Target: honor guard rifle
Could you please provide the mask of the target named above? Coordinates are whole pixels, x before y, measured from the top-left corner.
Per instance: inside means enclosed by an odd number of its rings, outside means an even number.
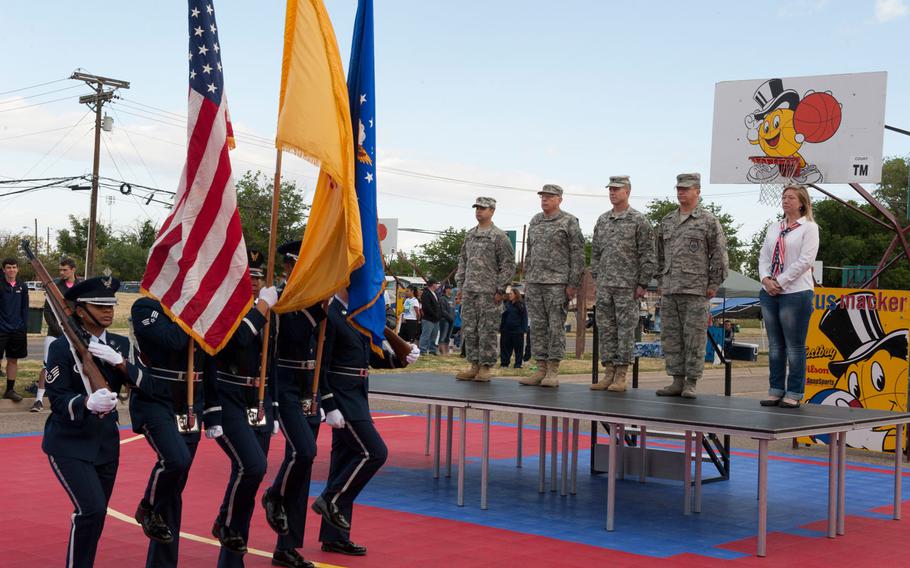
[[[74,352],[81,361],[81,369],[83,377],[88,381],[88,385],[92,392],[105,388],[109,390],[109,386],[88,350],[88,338],[86,333],[76,322],[74,313],[42,263],[31,250],[27,240],[21,240],[21,247],[34,270],[38,279],[42,282],[49,305],[60,327]]]

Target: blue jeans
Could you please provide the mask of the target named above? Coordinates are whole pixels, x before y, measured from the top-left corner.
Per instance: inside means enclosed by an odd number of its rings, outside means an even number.
[[[769,341],[769,395],[773,397],[785,397],[799,401],[804,395],[806,368],[806,339],[808,327],[813,308],[812,303],[814,292],[810,290],[773,296],[761,289],[760,296],[761,309]]]
[[[437,340],[439,329],[439,321],[433,322],[423,319],[421,329],[421,333],[419,341],[419,348],[422,354],[430,353],[433,354],[437,354]]]

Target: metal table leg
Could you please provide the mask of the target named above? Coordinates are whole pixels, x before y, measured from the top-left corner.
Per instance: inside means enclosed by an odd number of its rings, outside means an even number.
[[[640,446],[640,458],[641,462],[640,464],[639,483],[645,483],[647,475],[647,432],[645,426],[640,426],[640,438],[639,442]]]
[[[904,424],[896,424],[895,468],[894,491],[894,498],[893,517],[896,521],[901,519],[901,504],[902,482],[902,464]]]
[[[458,478],[458,506],[464,507],[464,484],[465,472],[466,450],[467,413],[467,407],[461,407],[461,426],[459,434],[459,453]]]
[[[439,405],[435,405],[435,437],[433,447],[434,475],[433,474],[434,479],[438,479],[440,470],[440,457],[441,435],[441,417],[442,407]]]
[[[579,441],[580,419],[573,419],[572,458],[571,481],[571,488],[570,492],[573,496],[577,494],[577,479],[578,467],[579,445]]]
[[[846,432],[839,432],[838,447],[839,456],[838,465],[838,504],[837,527],[837,535],[845,535],[845,486],[846,464]]]
[[[607,507],[607,516],[606,531],[614,531],[615,494],[617,463],[616,433],[618,429],[615,424],[610,424],[610,441],[608,454],[609,460]]]
[[[684,483],[684,506],[683,511],[684,515],[691,515],[691,465],[692,443],[692,432],[688,430],[685,432],[684,455],[684,475],[683,479]]]
[[[524,417],[522,413],[519,413],[517,419],[517,437],[516,460],[516,467],[520,468],[522,467],[523,437],[523,427]]]
[[[547,458],[546,443],[546,439],[547,421],[545,416],[540,416],[539,435],[540,440],[539,457],[539,493],[544,493],[546,485],[546,462]]]
[[[431,433],[432,413],[432,405],[428,404],[427,407],[427,416],[426,433],[425,456],[429,456],[430,454]]]
[[[451,479],[452,469],[452,443],[453,429],[454,407],[447,407],[447,421],[446,444],[446,477]]]
[[[550,474],[551,476],[550,491],[555,492],[557,491],[558,481],[558,429],[558,421],[557,417],[551,417],[551,469]]]
[[[568,461],[569,439],[569,418],[564,418],[562,422],[563,435],[562,438],[562,461],[561,474],[562,478],[561,487],[561,495],[566,496],[568,492]]]
[[[625,425],[621,423],[618,427],[617,438],[618,436],[618,444],[617,448],[618,454],[618,465],[619,469],[618,473],[619,479],[624,480],[625,478],[625,462],[624,458],[625,444]]]
[[[757,556],[762,557],[766,557],[767,521],[767,505],[768,497],[767,493],[768,477],[767,471],[768,461],[768,441],[762,438],[759,442],[759,460],[758,483],[759,498],[757,548]]]
[[[487,497],[489,469],[489,448],[490,426],[490,410],[483,410],[483,430],[482,453],[481,488],[481,510],[487,510]]]
[[[838,459],[839,455],[837,449],[837,434],[832,434],[829,436],[828,453],[829,460],[828,469],[828,524],[827,537],[832,539],[836,537],[837,498]]]
[[[702,477],[702,456],[703,432],[696,432],[694,449],[695,471],[694,508],[693,509],[695,513],[701,513]]]

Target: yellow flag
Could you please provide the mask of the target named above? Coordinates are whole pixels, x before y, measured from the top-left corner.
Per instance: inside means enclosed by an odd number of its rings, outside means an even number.
[[[329,17],[321,0],[288,0],[287,7],[276,147],[291,152],[320,166],[320,173],[298,260],[274,312],[282,313],[302,309],[330,296],[338,289],[347,285],[352,271],[364,263],[363,248],[354,178],[354,145],[346,83],[335,36]]]

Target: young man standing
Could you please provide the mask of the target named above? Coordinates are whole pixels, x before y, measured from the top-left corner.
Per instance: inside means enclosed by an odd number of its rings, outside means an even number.
[[[43,361],[45,366],[41,369],[37,386],[36,400],[30,410],[32,412],[41,412],[43,408],[43,397],[45,392],[46,366],[49,347],[56,339],[62,335],[62,331],[47,301],[44,303],[43,316],[47,326],[47,334],[44,340],[44,356]],[[61,258],[59,265],[59,277],[53,281],[64,296],[69,289],[82,280],[76,276],[76,264],[71,258]]]
[[[5,354],[7,362],[6,367],[7,380],[6,390],[2,398],[19,402],[23,399],[14,389],[18,371],[18,359],[27,357],[27,338],[26,334],[29,303],[27,285],[17,278],[19,269],[17,259],[10,257],[3,259],[2,264],[4,275],[3,281],[0,285],[0,352]]]

